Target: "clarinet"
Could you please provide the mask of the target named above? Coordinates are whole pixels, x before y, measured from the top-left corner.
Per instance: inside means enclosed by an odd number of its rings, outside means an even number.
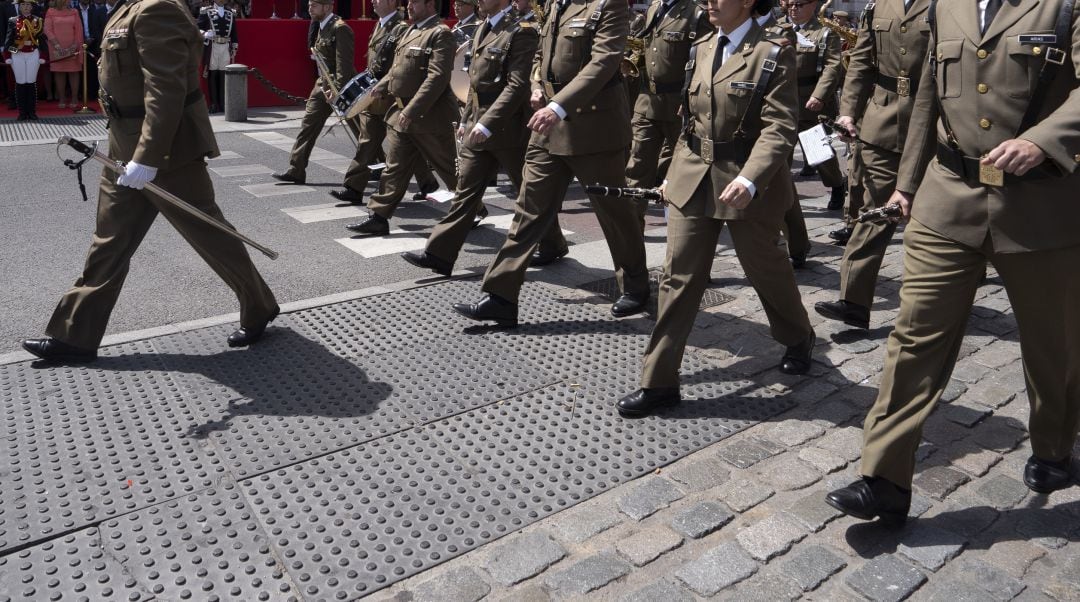
[[[613,197],[618,197],[649,200],[652,201],[660,201],[663,197],[658,189],[635,188],[629,187],[586,186],[584,188],[586,193],[600,196]]]
[[[877,209],[867,211],[861,214],[856,220],[860,223],[864,223],[871,222],[875,223],[882,222],[894,217],[898,217],[902,215],[901,207],[897,204],[890,204]]]

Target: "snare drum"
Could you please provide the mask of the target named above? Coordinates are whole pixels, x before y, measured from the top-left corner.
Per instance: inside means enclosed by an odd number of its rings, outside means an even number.
[[[370,104],[369,93],[379,80],[367,70],[353,77],[342,87],[334,101],[334,107],[337,112],[347,118],[353,118]]]

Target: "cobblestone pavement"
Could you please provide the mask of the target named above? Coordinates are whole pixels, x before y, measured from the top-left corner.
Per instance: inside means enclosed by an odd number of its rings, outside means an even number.
[[[524,291],[522,328],[509,332],[477,328],[450,314],[448,303],[475,298],[479,284],[459,280],[400,290],[381,289],[359,299],[284,314],[265,343],[243,352],[223,349],[227,325],[156,336],[109,347],[91,368],[45,368],[21,362],[0,366],[0,427],[8,442],[0,456],[0,600],[351,600],[371,593],[374,600],[794,600],[1080,600],[1080,486],[1043,496],[1022,486],[1027,408],[1015,322],[996,274],[981,288],[952,383],[926,428],[910,522],[898,531],[841,517],[823,501],[824,493],[857,477],[862,418],[874,398],[889,322],[896,316],[900,250],[897,243],[886,256],[869,334],[846,330],[810,314],[820,339],[810,377],[785,377],[774,368],[783,349],[770,339],[760,304],[728,246],[721,246],[713,268],[714,287],[732,297],[700,314],[683,367],[686,402],[662,416],[625,422],[610,405],[633,388],[650,324],[648,319],[611,320],[604,300],[580,289],[534,282]],[[801,182],[815,245],[808,268],[797,273],[805,305],[836,298],[840,249],[824,242],[833,224],[819,185]]]

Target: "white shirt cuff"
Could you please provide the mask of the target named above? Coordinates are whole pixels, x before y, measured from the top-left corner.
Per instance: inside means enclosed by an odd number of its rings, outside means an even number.
[[[487,137],[491,137],[491,131],[482,124],[478,122],[474,127],[474,130],[478,130],[482,133]]]
[[[735,181],[740,183],[744,185],[747,189],[752,198],[753,197],[756,196],[756,187],[753,182],[740,175],[735,177]]]
[[[565,110],[558,104],[552,101],[548,103],[547,108],[555,112],[559,116],[560,120],[565,120],[567,114]]]

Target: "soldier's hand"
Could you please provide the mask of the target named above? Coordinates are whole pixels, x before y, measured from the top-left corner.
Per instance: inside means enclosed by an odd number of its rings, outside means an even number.
[[[1007,173],[1021,176],[1047,159],[1045,153],[1035,144],[1027,140],[1017,138],[1004,141],[982,158],[980,163],[984,165],[992,164],[997,168]]]
[[[824,108],[824,103],[819,99],[815,97],[812,97],[806,102],[805,107],[806,109],[815,112],[819,112]]]
[[[129,161],[125,166],[125,171],[116,178],[116,184],[136,189],[141,189],[155,178],[158,171],[156,167],[146,166],[140,164],[134,161]]]
[[[472,145],[477,145],[485,141],[489,137],[482,131],[478,127],[474,127],[470,133],[468,142]]]
[[[530,105],[533,110],[537,111],[543,107],[545,103],[543,101],[543,90],[533,90],[530,99]]]
[[[853,118],[849,116],[839,116],[835,121],[838,131],[842,140],[849,142],[854,141],[858,134]]]
[[[528,123],[528,128],[542,135],[546,135],[560,119],[558,115],[551,109],[545,107],[533,114]]]
[[[662,183],[658,189],[659,194],[660,192],[661,198],[657,202],[658,205],[666,205],[668,202],[666,196],[666,188],[668,181],[665,179]]]
[[[332,103],[335,95],[334,94],[329,88],[323,90],[324,96],[326,97],[327,101],[328,102]]]
[[[459,126],[456,131],[455,135],[457,140],[461,143],[464,139],[465,133],[464,127],[460,126]]]
[[[411,118],[403,112],[399,117],[399,127],[403,130],[407,130],[411,122]]]
[[[914,198],[911,194],[895,190],[888,200],[885,206],[892,205],[899,205],[901,212],[901,216],[890,218],[893,222],[905,223],[909,220]]]
[[[735,181],[731,181],[724,189],[718,198],[719,202],[723,203],[737,209],[744,209],[750,202],[752,198],[748,189],[742,183]]]

